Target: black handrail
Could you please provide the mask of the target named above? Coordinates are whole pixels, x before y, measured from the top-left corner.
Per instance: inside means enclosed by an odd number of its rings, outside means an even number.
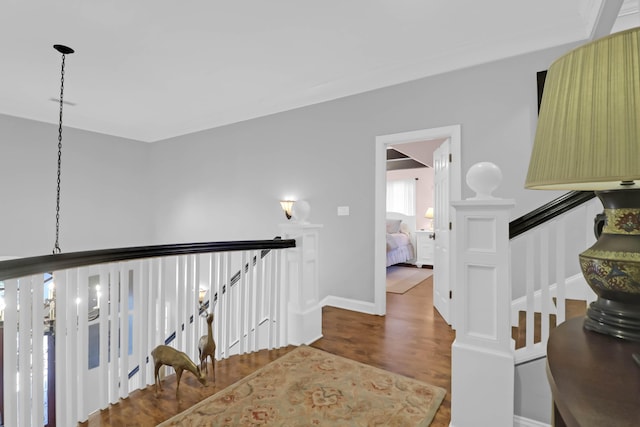
[[[57,254],[15,259],[0,262],[0,281],[35,274],[104,263],[145,258],[215,252],[280,249],[295,247],[295,239],[276,239],[270,240],[259,240],[212,242],[160,245],[98,250]]]
[[[510,222],[509,227],[509,238],[511,239],[532,229],[594,198],[596,194],[592,191],[573,191],[563,195],[540,207]]]

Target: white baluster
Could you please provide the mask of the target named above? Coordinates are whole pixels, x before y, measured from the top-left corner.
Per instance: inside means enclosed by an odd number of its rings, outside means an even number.
[[[556,241],[556,308],[556,327],[565,321],[566,313],[566,246],[565,221],[565,217],[560,215],[555,222],[556,225],[554,234]]]
[[[145,360],[148,358],[146,365],[147,377],[147,384],[155,384],[153,360],[150,353],[155,347],[164,341],[159,338],[162,330],[163,321],[160,320],[164,303],[161,297],[163,294],[164,284],[162,281],[162,258],[158,258],[150,260],[149,304],[149,311],[147,316],[149,328],[147,335],[147,343],[145,355]]]
[[[265,279],[263,269],[263,258],[261,258],[261,250],[256,250],[254,254],[256,258],[255,275],[255,320],[255,329],[253,345],[254,351],[258,351],[261,347],[261,335],[260,330],[262,322],[265,318],[264,301],[263,297],[264,291]]]
[[[109,268],[107,264],[102,264],[99,268],[99,278],[101,296],[98,303],[99,309],[99,351],[98,384],[98,400],[100,409],[108,408],[109,402],[109,320],[110,316],[109,311],[109,307],[112,302],[109,283]]]
[[[4,296],[5,302],[3,338],[4,342],[3,366],[4,386],[3,390],[4,406],[3,422],[5,426],[18,426],[18,399],[19,395],[16,393],[18,369],[18,353],[13,351],[8,350],[14,348],[18,345],[18,279],[4,280],[5,290]]]
[[[526,333],[525,346],[526,349],[533,347],[534,341],[534,328],[535,296],[535,280],[534,263],[536,254],[535,249],[535,243],[534,236],[529,233],[526,237],[526,310],[525,329]]]
[[[66,314],[69,309],[69,290],[67,284],[67,271],[53,272],[53,278],[55,285],[56,292],[55,299],[55,310],[56,314],[55,323],[55,338],[56,370],[55,374],[56,378],[55,386],[56,402],[56,424],[63,425],[70,425],[74,422],[70,419],[72,415],[70,397],[68,391],[68,385],[74,386],[68,379],[68,363],[66,363],[69,337],[67,331],[68,327],[68,323]]]
[[[18,292],[19,304],[19,310],[18,314],[19,322],[18,333],[19,377],[18,381],[20,393],[18,397],[19,417],[20,425],[27,427],[32,425],[31,414],[31,405],[30,396],[32,392],[31,381],[31,360],[33,355],[31,345],[31,332],[32,328],[31,317],[32,306],[31,301],[32,277],[24,277],[19,280],[19,288]],[[12,349],[10,346],[7,350]]]
[[[32,374],[33,388],[31,407],[34,425],[40,426],[44,419],[44,349],[43,340],[45,339],[44,332],[44,277],[42,273],[31,277],[32,285],[32,317],[31,321],[33,353],[33,370]]]
[[[182,351],[187,350],[185,353],[190,354],[191,352],[185,348],[185,334],[183,329],[186,319],[186,312],[185,308],[186,302],[187,263],[187,256],[178,256],[176,286],[177,298],[174,305],[176,313],[175,320],[175,325],[176,337],[174,347]]]
[[[120,398],[127,398],[128,392],[129,354],[129,329],[128,324],[129,288],[130,280],[128,263],[120,263],[119,266],[120,281],[119,292],[120,297],[119,322],[120,333],[119,346],[120,353],[119,358],[119,394]]]
[[[276,280],[277,269],[276,261],[278,258],[279,251],[272,250],[269,255],[267,263],[268,267],[268,273],[266,276],[268,281],[266,286],[267,292],[267,298],[268,306],[267,310],[268,322],[267,335],[268,349],[270,350],[276,347],[277,339],[276,329],[278,317],[277,319],[276,305],[277,301]]]
[[[88,267],[77,268],[76,297],[75,301],[76,311],[77,335],[75,348],[77,360],[75,375],[77,399],[77,421],[87,421],[89,413],[87,396],[88,388],[88,310],[89,288],[89,272]]]
[[[140,260],[135,263],[134,290],[134,355],[136,356],[135,363],[139,368],[135,383],[137,388],[144,388],[147,384],[147,369],[146,356],[149,352],[147,345],[146,339],[149,328],[148,317],[150,307],[151,296],[149,282],[149,260]]]
[[[541,274],[540,278],[541,302],[541,343],[546,343],[549,335],[549,304],[550,300],[549,285],[549,264],[550,260],[549,251],[549,227],[545,226],[542,230],[540,245],[540,254],[539,258],[540,262],[540,270]],[[532,323],[531,328],[533,329],[534,325]]]
[[[119,338],[118,329],[119,321],[118,317],[119,309],[119,280],[120,282],[118,267],[116,263],[109,264],[109,317],[111,326],[109,335],[110,347],[109,372],[109,400],[111,404],[117,403],[119,398],[118,394],[119,382],[118,373],[119,365],[118,358]]]
[[[237,298],[234,298],[234,292],[230,285],[231,271],[231,254],[225,252],[223,262],[224,267],[221,272],[222,276],[222,283],[225,288],[225,292],[223,296],[226,304],[226,310],[225,315],[226,319],[224,332],[225,336],[225,358],[231,357],[231,348],[236,338],[238,334],[237,330],[239,322],[239,307]]]

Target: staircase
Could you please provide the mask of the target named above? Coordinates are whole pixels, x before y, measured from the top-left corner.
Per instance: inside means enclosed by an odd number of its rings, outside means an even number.
[[[595,294],[588,286],[577,264],[577,255],[595,242],[594,229],[594,218],[602,211],[602,206],[592,193],[574,192],[565,195],[509,223],[509,236],[512,295],[518,296],[511,303],[511,332],[516,365],[546,356],[546,342],[552,330],[569,318],[585,315],[588,304],[595,299]]]

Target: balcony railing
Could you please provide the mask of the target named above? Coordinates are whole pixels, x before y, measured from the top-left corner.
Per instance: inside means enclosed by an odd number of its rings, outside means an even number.
[[[198,339],[207,333],[205,319],[200,316],[212,310],[214,314],[213,332],[216,343],[216,360],[233,355],[288,345],[288,295],[286,259],[282,251],[296,246],[296,239],[267,240],[164,245],[51,255],[0,262],[0,283],[4,283],[4,305],[2,328],[2,391],[0,412],[4,426],[70,426],[88,419],[89,414],[103,408],[154,382],[151,352],[158,344],[168,344],[184,352],[198,365]]]

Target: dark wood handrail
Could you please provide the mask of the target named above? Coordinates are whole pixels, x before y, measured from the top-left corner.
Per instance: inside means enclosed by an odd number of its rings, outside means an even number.
[[[137,259],[201,253],[255,250],[284,249],[296,246],[295,239],[283,239],[278,238],[271,240],[255,240],[175,244],[132,247],[56,254],[0,261],[0,281],[35,274],[104,263]]]
[[[573,191],[563,195],[540,207],[510,222],[509,227],[509,238],[511,239],[532,229],[544,223],[553,219],[559,215],[568,211],[594,198],[596,194],[592,191]]]

